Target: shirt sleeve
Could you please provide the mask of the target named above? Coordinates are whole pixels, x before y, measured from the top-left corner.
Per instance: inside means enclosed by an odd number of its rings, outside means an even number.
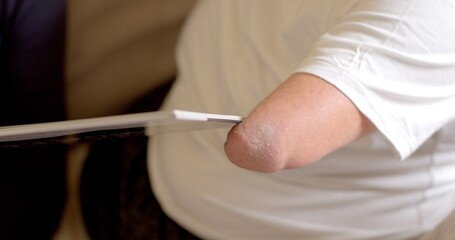
[[[402,1],[388,0],[362,0],[347,14],[343,17],[318,40],[299,68],[298,72],[305,72],[319,76],[339,88],[377,128],[391,144],[401,159],[405,159],[433,134],[446,124],[455,118],[455,28],[452,15],[455,11],[455,1],[444,1],[406,0]]]

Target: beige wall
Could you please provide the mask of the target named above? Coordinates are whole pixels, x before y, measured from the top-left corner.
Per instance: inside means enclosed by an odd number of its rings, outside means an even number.
[[[93,117],[107,115],[118,114],[135,99],[164,80],[173,76],[175,72],[174,57],[174,48],[181,25],[194,0],[137,0],[133,1],[113,0],[98,0],[94,1],[80,0],[70,0],[68,10],[67,76],[67,91],[68,113],[70,118]]]

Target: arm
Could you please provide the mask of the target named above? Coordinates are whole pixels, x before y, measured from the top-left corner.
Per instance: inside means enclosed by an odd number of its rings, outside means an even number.
[[[297,168],[316,161],[325,155],[375,130],[373,124],[360,113],[352,102],[340,91],[332,85],[324,80],[315,76],[303,73],[299,73],[291,76],[255,109],[242,123],[235,126],[229,133],[224,147],[229,160],[238,166],[246,169],[263,172],[273,172],[289,168]]]

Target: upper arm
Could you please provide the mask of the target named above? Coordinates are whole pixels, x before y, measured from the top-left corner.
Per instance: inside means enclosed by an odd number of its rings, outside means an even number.
[[[229,132],[225,146],[225,150],[229,159],[235,164],[248,169],[266,172],[271,172],[286,168],[292,168],[299,167],[317,160],[328,153],[374,130],[373,124],[362,115],[351,101],[337,88],[319,77],[304,73],[293,74],[267,98],[240,124],[236,126]]]
[[[453,108],[455,101],[455,48],[453,43],[455,39],[454,25],[447,24],[453,19],[449,13],[455,9],[455,4],[450,1],[429,2],[425,1],[391,1],[368,0],[360,2],[320,37],[305,56],[298,68],[298,72],[310,73],[295,74],[259,105],[245,121],[230,132],[225,147],[226,153],[232,162],[243,167],[264,171],[273,171],[288,167],[297,167],[316,160],[336,149],[347,144],[376,128],[388,142],[399,158],[405,159],[413,153],[439,129],[455,118],[455,112],[446,110]]]

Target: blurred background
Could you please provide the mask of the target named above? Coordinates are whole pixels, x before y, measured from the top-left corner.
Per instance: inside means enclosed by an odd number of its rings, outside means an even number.
[[[66,80],[67,112],[69,118],[73,119],[114,115],[126,113],[133,104],[154,89],[173,80],[176,73],[174,58],[174,50],[181,27],[195,0],[137,0],[133,1],[111,0],[88,1],[84,0],[69,0],[67,20]],[[64,215],[55,239],[90,239],[81,213],[80,188],[80,181],[81,173],[91,148],[90,144],[80,144],[71,147],[68,157],[68,197]],[[88,181],[94,180],[92,176]],[[108,165],[105,171],[109,171]]]
[[[95,117],[120,113],[131,103],[150,89],[170,79],[175,75],[174,50],[180,28],[187,14],[194,2],[193,0],[137,0],[133,1],[107,0],[88,1],[80,0],[69,0],[68,5],[67,77],[67,89],[68,113],[70,118]]]

